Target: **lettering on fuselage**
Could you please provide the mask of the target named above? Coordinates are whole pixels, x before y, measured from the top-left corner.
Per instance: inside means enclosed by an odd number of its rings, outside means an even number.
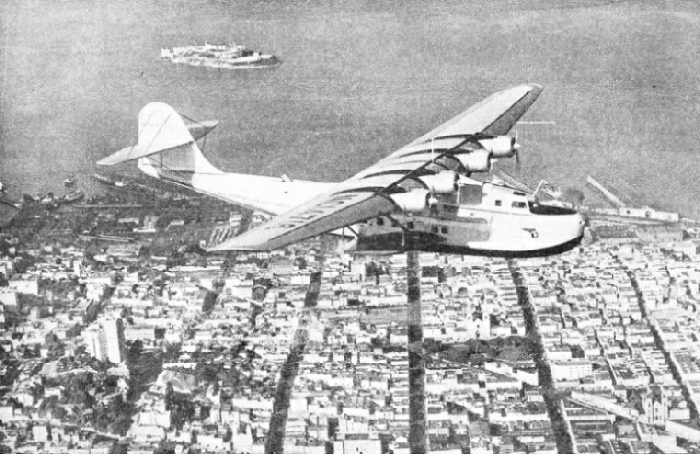
[[[539,234],[536,229],[532,228],[523,228],[523,230],[529,233],[533,239],[535,239],[539,238]]]

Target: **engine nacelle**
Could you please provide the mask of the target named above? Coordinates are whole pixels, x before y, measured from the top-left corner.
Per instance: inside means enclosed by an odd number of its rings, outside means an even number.
[[[469,153],[455,156],[468,172],[485,172],[491,170],[492,153],[484,149],[476,149]]]
[[[459,176],[457,172],[450,170],[446,170],[433,175],[428,175],[419,178],[426,185],[428,190],[435,193],[453,193],[457,191],[457,183]]]
[[[518,148],[518,145],[513,137],[507,136],[497,136],[479,140],[479,144],[486,150],[492,153],[493,157],[497,159],[500,158],[508,158],[513,156],[516,152]]]
[[[430,191],[423,189],[416,189],[405,193],[396,193],[390,195],[391,199],[406,213],[421,213],[426,206]]]

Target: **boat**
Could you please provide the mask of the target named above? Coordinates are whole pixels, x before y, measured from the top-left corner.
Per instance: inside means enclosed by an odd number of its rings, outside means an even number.
[[[69,175],[64,181],[64,186],[69,187],[75,185],[76,181],[75,176],[73,175]]]
[[[47,195],[42,198],[41,197],[40,203],[46,205],[51,204],[55,202],[55,197],[53,192],[48,192]]]
[[[225,69],[245,69],[268,68],[279,66],[282,62],[278,57],[249,49],[243,46],[233,44],[213,45],[206,43],[202,46],[185,46],[169,48],[162,48],[160,57],[169,59],[174,63],[181,63],[193,66],[204,66]]]
[[[52,209],[57,207],[59,202],[56,198],[53,192],[48,192],[48,194],[42,198],[41,198],[40,202],[44,207],[48,209]]]
[[[84,197],[84,193],[79,190],[75,190],[70,192],[63,196],[63,198],[59,201],[63,204],[67,204],[76,202],[80,200]]]
[[[115,181],[111,178],[100,174],[95,173],[94,175],[93,173],[93,178],[99,182],[110,185],[114,185]]]

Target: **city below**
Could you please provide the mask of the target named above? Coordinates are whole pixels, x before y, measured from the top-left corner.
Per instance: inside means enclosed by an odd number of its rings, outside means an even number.
[[[342,250],[331,237],[322,237],[269,253],[206,253],[208,249],[266,220],[258,213],[189,192],[178,192],[157,182],[121,181],[102,176],[106,194],[62,204],[28,200],[0,233],[0,452],[105,454],[166,453],[408,454],[410,424],[407,337],[407,259],[405,254],[360,254]],[[584,243],[563,255],[528,259],[500,259],[429,253],[420,253],[425,372],[426,436],[430,453],[469,454],[639,453],[700,454],[700,321],[700,224],[671,213],[630,204],[619,189],[589,177],[588,184],[612,206],[607,208],[584,208],[571,192],[558,203],[574,204],[589,216]],[[540,188],[549,198],[561,195],[555,188]]]

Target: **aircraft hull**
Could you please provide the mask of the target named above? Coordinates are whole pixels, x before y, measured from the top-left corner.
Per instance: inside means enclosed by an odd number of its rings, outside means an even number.
[[[572,249],[582,241],[586,221],[582,215],[569,210],[561,210],[537,208],[538,213],[548,212],[548,215],[531,213],[521,214],[495,213],[482,210],[468,209],[460,210],[460,216],[453,217],[396,215],[383,217],[361,226],[357,232],[358,236],[356,247],[357,251],[395,251],[418,250],[434,252],[503,257],[532,257],[553,255]]]
[[[418,238],[405,237],[401,232],[359,237],[354,252],[369,252],[398,253],[413,250],[429,252],[507,258],[521,258],[544,257],[560,254],[571,250],[580,245],[583,239],[583,235],[561,244],[539,249],[524,250],[505,250],[495,247],[491,249],[476,248],[465,245],[448,244],[437,236],[431,238],[430,235],[423,235]]]

